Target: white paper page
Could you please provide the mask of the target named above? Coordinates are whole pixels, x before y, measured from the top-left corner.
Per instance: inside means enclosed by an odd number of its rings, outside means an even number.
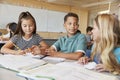
[[[82,67],[88,69],[95,69],[95,68],[97,64],[94,62],[90,62],[84,65],[81,64],[76,61],[74,62],[63,62],[56,64],[59,65],[69,66],[67,65],[71,66]]]
[[[89,63],[84,65],[85,68],[90,69],[95,69],[95,68],[97,64],[94,62],[89,62]]]
[[[17,71],[27,69],[31,69],[44,64],[47,62],[40,60],[39,60],[24,56],[20,55],[12,55],[8,54],[10,55],[4,55],[0,56],[0,65],[4,66],[3,67],[12,69]]]
[[[33,58],[37,59],[41,59],[39,58],[43,56],[44,55],[34,55],[31,53],[26,53],[24,56]]]
[[[59,65],[48,65],[47,63],[46,65],[38,67],[40,67],[33,70],[28,71],[28,72],[26,71],[26,72],[21,72],[19,75],[21,75],[21,76],[29,77],[36,80],[37,79],[36,76],[46,76],[46,77],[51,77],[51,78],[54,78],[55,80],[62,80],[62,77],[64,77],[67,76],[70,73],[75,70],[70,68],[68,66],[66,67],[65,66],[59,66]],[[61,76],[62,76],[62,77]]]
[[[55,65],[48,65],[40,66],[40,67],[33,70],[31,70],[26,72],[22,72],[20,73],[26,77],[30,77],[35,80],[42,80],[36,77],[37,76],[45,76],[53,78],[56,80],[119,80],[114,76],[109,75],[96,72],[92,70],[93,71],[84,68],[83,66],[77,66],[79,65],[75,66],[70,66],[71,64],[66,62],[67,63],[63,62],[63,66],[62,63]],[[77,63],[72,63],[72,64],[76,64]],[[66,65],[66,64],[70,64],[70,65]]]
[[[48,62],[57,63],[65,61],[67,59],[63,58],[53,57],[48,56],[42,59]]]

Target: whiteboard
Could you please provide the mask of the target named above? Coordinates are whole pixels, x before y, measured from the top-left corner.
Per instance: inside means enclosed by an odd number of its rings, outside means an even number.
[[[35,18],[37,27],[37,31],[50,32],[65,32],[64,25],[63,27],[64,21],[64,16],[68,13],[63,12],[53,11],[45,9],[39,9],[26,7],[18,6],[11,5],[5,4],[0,4],[0,28],[4,29],[7,23],[12,22],[16,22],[16,23],[18,22],[18,18],[21,12],[29,11],[33,16]]]

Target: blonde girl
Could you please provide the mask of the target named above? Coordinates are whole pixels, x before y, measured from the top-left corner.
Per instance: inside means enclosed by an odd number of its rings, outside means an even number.
[[[108,71],[113,73],[114,74],[119,74],[120,76],[120,25],[118,19],[113,16],[114,15],[108,14],[102,14],[100,15],[99,15],[95,18],[94,23],[94,27],[92,31],[93,32],[93,36],[94,44],[91,56],[91,60],[97,63],[96,70],[101,72],[104,71]],[[86,57],[83,57],[79,59],[79,62],[85,64],[90,60],[90,59]]]

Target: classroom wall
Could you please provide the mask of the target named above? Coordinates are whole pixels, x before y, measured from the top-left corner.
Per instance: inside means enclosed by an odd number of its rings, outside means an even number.
[[[103,5],[99,6],[99,5],[95,7],[91,7],[89,11],[88,24],[88,25],[93,26],[93,21],[94,19],[97,15],[99,11],[101,11],[108,10],[109,4],[107,5]],[[115,2],[111,4],[110,9],[110,14],[111,14],[115,13],[118,17],[120,20],[120,7],[118,6],[120,3],[120,1],[116,2]]]
[[[0,31],[2,34],[6,34],[7,33],[6,29],[0,29]]]
[[[13,5],[22,6],[35,8],[44,9],[56,11],[67,12],[74,12],[78,14],[79,16],[80,21],[79,22],[79,26],[80,24],[79,28],[83,34],[84,32],[85,34],[85,30],[87,26],[88,21],[87,23],[88,19],[88,10],[86,9],[81,9],[69,6],[62,5],[58,5],[44,2],[42,2],[38,0],[0,0],[0,3]],[[44,38],[55,38],[53,39],[61,37],[63,35],[65,35],[65,33],[58,32],[60,33],[54,32],[44,32],[38,31],[39,34]]]
[[[67,34],[66,33],[60,32],[59,33],[55,32],[37,32],[39,35],[45,39],[58,39],[58,38],[63,36]],[[0,29],[0,32],[4,34],[8,33],[7,32],[6,29]],[[54,35],[53,36],[53,34],[54,34]]]

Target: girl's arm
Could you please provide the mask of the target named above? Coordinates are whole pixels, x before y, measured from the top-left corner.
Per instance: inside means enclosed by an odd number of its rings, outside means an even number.
[[[41,45],[38,46],[34,45],[31,47],[31,51],[33,55],[40,55],[38,54],[46,55],[46,54],[45,50],[49,48],[49,46],[47,45],[48,44],[43,41],[42,40],[39,44]]]
[[[16,55],[14,54],[24,54],[26,53],[22,50],[13,50],[12,48],[14,47],[14,43],[13,42],[9,40],[1,49],[1,52],[4,53],[8,54],[8,53]]]
[[[44,48],[45,49],[49,48],[48,44],[46,42],[42,41],[40,43],[40,48]]]

